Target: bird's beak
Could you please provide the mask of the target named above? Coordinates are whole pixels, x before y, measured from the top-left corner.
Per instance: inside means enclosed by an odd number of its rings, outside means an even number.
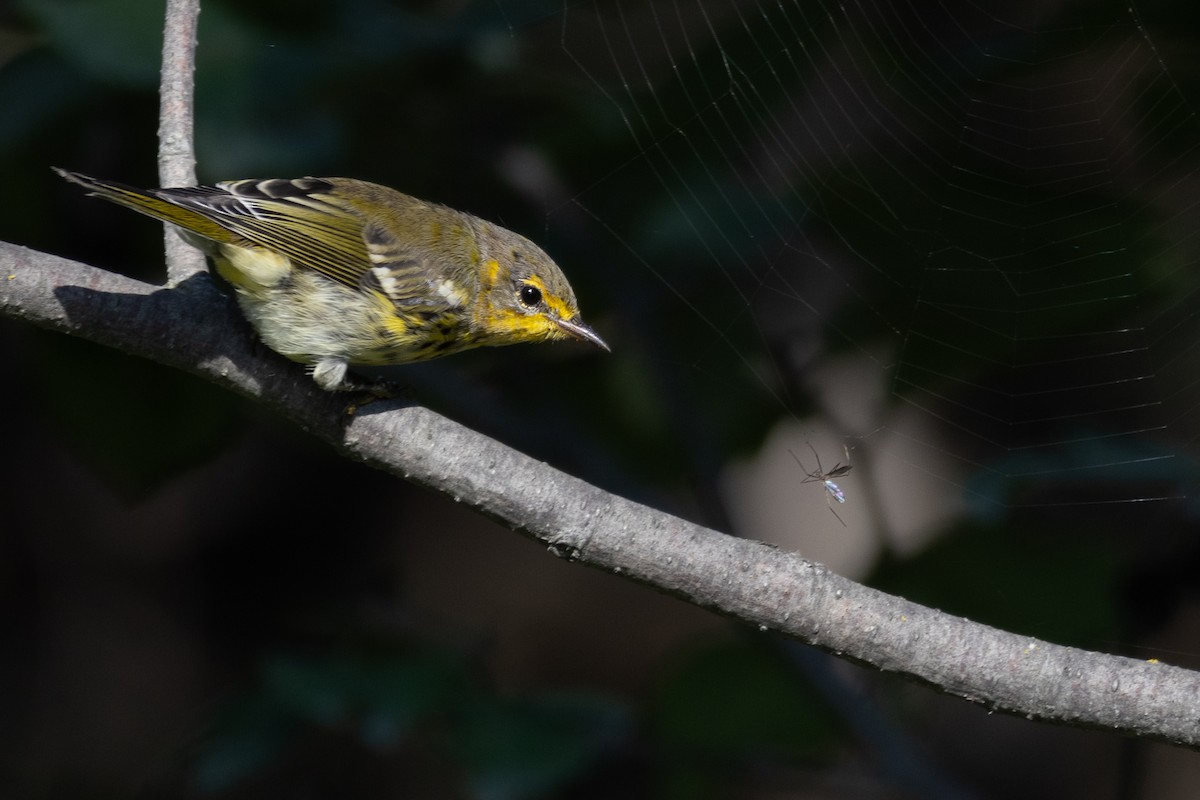
[[[571,336],[579,340],[589,342],[610,353],[612,349],[588,326],[579,321],[569,321],[556,318],[555,323],[558,327]]]

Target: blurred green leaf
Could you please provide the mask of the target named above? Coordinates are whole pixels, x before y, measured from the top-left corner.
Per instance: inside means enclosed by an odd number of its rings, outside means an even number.
[[[225,711],[225,717],[218,734],[211,737],[200,749],[192,764],[192,781],[201,792],[212,793],[223,791],[257,774],[269,766],[285,748],[295,728],[291,721],[269,697],[257,695],[245,699]]]
[[[361,745],[376,750],[398,746],[424,718],[447,711],[458,699],[462,690],[461,668],[455,659],[432,650],[408,649],[399,652],[345,651],[317,658],[278,654],[264,662],[258,684],[242,698],[230,704],[193,764],[193,779],[202,790],[218,791],[262,772],[310,732],[320,730],[355,734]]]
[[[281,656],[269,661],[264,669],[265,690],[281,708],[297,718],[319,725],[332,726],[362,719],[362,730],[374,745],[391,744],[410,730],[421,717],[447,702],[456,679],[454,664],[435,654],[408,653],[399,656],[335,655],[317,661]]]
[[[607,748],[627,735],[630,725],[627,710],[609,700],[579,695],[554,694],[517,700],[485,699],[465,705],[455,727],[453,743],[455,757],[466,767],[474,796],[480,800],[514,800],[539,796],[576,778]]]

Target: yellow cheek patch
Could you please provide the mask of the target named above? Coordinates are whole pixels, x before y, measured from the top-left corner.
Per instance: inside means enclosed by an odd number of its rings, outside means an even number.
[[[514,309],[491,308],[481,326],[489,337],[494,337],[506,343],[512,343],[570,338],[556,323],[554,319],[569,319],[577,315],[563,299],[549,292],[543,280],[537,276],[531,276],[522,283],[536,287],[541,293],[547,310],[541,312],[529,313]],[[500,276],[501,267],[497,260],[488,260],[481,265],[485,292],[494,288]]]
[[[562,338],[561,329],[542,314],[527,315],[516,311],[502,310],[492,314],[487,321],[486,327],[489,334],[502,338],[510,342],[538,341],[553,338]]]

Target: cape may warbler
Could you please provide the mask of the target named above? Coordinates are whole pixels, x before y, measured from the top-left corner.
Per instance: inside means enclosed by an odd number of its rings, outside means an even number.
[[[475,347],[576,338],[609,350],[601,338],[582,322],[574,292],[562,272],[544,251],[522,236],[468,214],[416,199],[380,185],[344,178],[240,180],[187,188],[139,189],[57,169],[62,177],[86,187],[95,195],[178,226],[184,238],[212,258],[219,274],[233,286],[243,311],[268,347],[295,361],[312,365],[313,378],[326,391],[355,388],[346,376],[349,365],[392,365],[431,359]]]

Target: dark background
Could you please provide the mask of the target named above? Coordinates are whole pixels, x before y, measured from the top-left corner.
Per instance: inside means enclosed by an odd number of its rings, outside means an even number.
[[[199,179],[338,174],[372,180],[488,218],[537,240],[565,268],[587,319],[614,347],[611,357],[568,345],[485,350],[394,372],[424,404],[605,488],[721,529],[732,528],[725,466],[758,452],[772,431],[830,411],[841,388],[809,378],[821,360],[877,346],[894,354],[867,363],[887,377],[886,407],[925,407],[961,471],[941,475],[968,502],[905,546],[888,534],[887,499],[864,481],[842,513],[854,517],[860,578],[923,603],[1061,643],[1197,667],[1193,363],[1196,66],[1196,14],[1187,3],[1030,5],[1002,26],[995,10],[964,2],[919,15],[904,7],[732,3],[206,2],[196,74]],[[89,344],[2,320],[4,447],[0,499],[0,796],[24,798],[742,797],[1193,797],[1200,763],[1191,752],[1004,717],[752,632],[626,581],[567,564],[444,498],[343,460],[265,411],[189,377]],[[55,178],[51,164],[138,185],[154,186],[160,9],[136,0],[29,0],[0,8],[0,238],[154,281],[161,272],[161,229]],[[1086,275],[1039,280],[1043,245],[1071,243],[1128,258],[1124,281],[1069,314],[1069,298],[1000,307],[996,317],[1019,320],[996,343],[928,309],[948,251],[967,250],[989,265],[944,305],[982,303],[1004,282],[1079,297]],[[1099,396],[1104,413],[1081,427],[1061,420],[1099,394],[1062,397],[1018,345],[1041,325],[1043,353],[1080,371],[1074,386],[1135,385],[1147,395]],[[1053,135],[1085,101],[1113,178],[1070,193],[1020,176],[1085,160],[1087,134]],[[980,96],[1013,113],[990,124],[1020,130],[1022,147],[974,158],[962,123]],[[1060,344],[1048,319],[1104,349],[1125,352],[1117,331],[1142,330],[1142,362],[1115,365]],[[1043,450],[1031,468],[1010,465],[1027,445],[1073,438],[1100,452],[1081,476]],[[844,535],[798,469],[782,478],[825,542]],[[963,361],[916,341],[962,344]],[[995,177],[1025,188],[1012,199],[987,182]],[[1059,87],[1056,100],[1027,87]]]

